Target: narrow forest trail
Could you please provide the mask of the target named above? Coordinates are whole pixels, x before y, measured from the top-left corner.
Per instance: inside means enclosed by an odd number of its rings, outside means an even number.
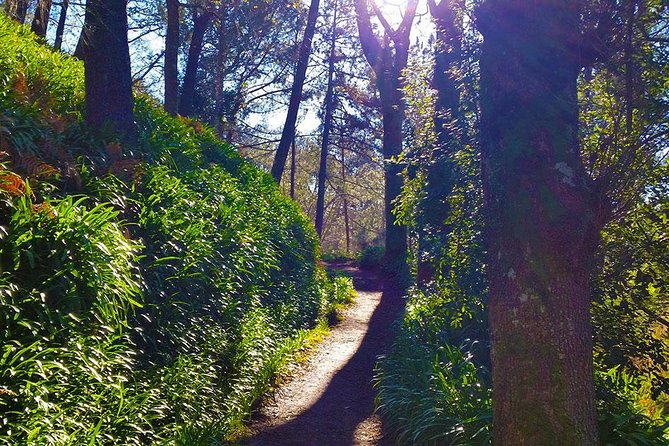
[[[340,264],[337,268],[344,270],[352,275],[358,296],[354,304],[349,307],[342,322],[332,329],[331,333],[311,356],[307,363],[296,371],[290,381],[278,390],[273,399],[264,406],[250,427],[252,434],[243,444],[250,446],[312,446],[384,445],[382,424],[378,416],[373,414],[375,393],[372,384],[373,371],[377,356],[385,352],[393,338],[392,328],[403,307],[403,299],[396,293],[382,292],[381,283],[373,274]]]

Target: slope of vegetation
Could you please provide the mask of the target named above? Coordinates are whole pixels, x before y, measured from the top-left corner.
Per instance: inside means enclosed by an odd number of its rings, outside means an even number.
[[[348,292],[341,282],[335,288],[316,264],[318,250],[316,233],[294,203],[282,196],[271,177],[246,161],[199,123],[169,116],[144,95],[137,96],[135,112],[140,135],[136,146],[121,145],[112,134],[94,134],[83,124],[83,67],[76,59],[48,50],[33,34],[0,14],[0,145],[2,160],[0,175],[0,413],[0,444],[206,444],[225,438],[235,430],[306,335]]]

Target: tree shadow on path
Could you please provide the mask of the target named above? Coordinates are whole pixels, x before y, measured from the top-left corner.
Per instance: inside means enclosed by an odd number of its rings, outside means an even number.
[[[365,429],[369,429],[369,423],[361,424],[373,415],[375,394],[372,383],[374,368],[378,355],[385,353],[394,339],[394,323],[404,308],[404,301],[401,293],[385,290],[378,305],[370,319],[367,331],[358,349],[350,359],[333,377],[327,388],[313,405],[296,417],[284,424],[272,427],[259,433],[247,441],[247,445],[268,446],[294,445],[299,446],[344,446],[357,444],[382,445],[389,444],[382,440],[366,441]],[[348,271],[353,277],[356,290],[363,292],[380,292],[382,283],[372,274],[352,269]],[[356,429],[364,431],[356,434]]]

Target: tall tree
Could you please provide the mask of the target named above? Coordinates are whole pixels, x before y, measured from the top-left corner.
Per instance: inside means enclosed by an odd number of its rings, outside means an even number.
[[[69,6],[69,0],[62,0],[61,4],[61,8],[59,16],[54,45],[54,48],[61,50],[62,46],[63,38],[66,22],[67,17],[67,13]]]
[[[49,21],[52,4],[52,0],[38,0],[32,24],[31,29],[34,33],[45,38]]]
[[[167,12],[167,25],[165,41],[164,70],[164,107],[167,112],[173,115],[177,113],[178,95],[178,61],[180,16],[180,7],[179,0],[166,0]]]
[[[489,319],[492,350],[494,445],[598,445],[592,359],[592,337],[589,314],[590,296],[589,278],[604,217],[579,155],[577,85],[579,69],[581,0],[488,0],[479,12],[478,23],[484,38],[481,59],[481,133],[488,261]]]
[[[311,0],[308,15],[307,23],[305,28],[302,42],[299,51],[297,64],[294,77],[286,119],[279,144],[270,173],[278,184],[281,180],[291,143],[295,136],[295,127],[303,90],[309,58],[311,53],[311,48],[317,20],[320,0]]]
[[[204,37],[210,23],[213,13],[209,10],[205,8],[193,8],[193,28],[188,52],[188,56],[185,69],[181,95],[178,108],[179,114],[183,116],[190,116],[193,112],[193,104],[197,79],[197,75],[203,44]]]
[[[402,187],[401,166],[391,160],[402,153],[403,145],[403,134],[402,129],[405,108],[402,87],[402,71],[407,65],[410,42],[410,34],[418,2],[417,0],[409,0],[405,9],[403,18],[397,29],[393,29],[374,2],[370,1],[374,12],[384,29],[384,36],[380,40],[375,34],[372,26],[368,0],[356,0],[355,7],[361,43],[365,56],[376,75],[376,82],[380,98],[383,121],[383,155],[386,161],[385,172],[385,231],[386,265],[393,265],[395,274],[388,276],[395,286],[401,286],[408,272],[407,257],[407,227],[398,223],[392,211],[393,201],[401,192]]]
[[[82,49],[85,69],[86,109],[86,121],[99,130],[109,130],[119,133],[123,140],[132,142],[136,133],[133,111],[133,99],[128,38],[127,0],[87,0],[86,7]]]
[[[321,238],[323,231],[323,224],[325,208],[325,192],[327,172],[327,164],[330,136],[333,120],[334,99],[335,87],[334,83],[335,57],[337,33],[337,2],[335,1],[333,5],[333,19],[331,28],[330,45],[328,58],[327,87],[324,101],[325,111],[323,121],[323,130],[322,134],[320,162],[318,178],[318,186],[315,225],[317,233]]]

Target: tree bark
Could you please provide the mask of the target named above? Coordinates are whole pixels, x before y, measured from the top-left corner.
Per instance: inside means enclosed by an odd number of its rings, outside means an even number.
[[[83,52],[85,71],[86,109],[86,122],[99,131],[112,131],[118,133],[123,141],[130,142],[134,139],[136,132],[133,111],[133,100],[129,50],[127,34],[128,29],[127,14],[127,0],[87,0],[86,7]]]
[[[74,57],[79,59],[82,60],[84,59],[84,49],[86,36],[85,35],[85,28],[82,28],[73,55]]]
[[[228,13],[231,5],[227,2],[220,5],[217,16],[219,24],[218,31],[217,49],[214,79],[214,108],[215,112],[212,114],[210,123],[216,130],[218,135],[221,137],[225,131],[224,118],[228,119],[225,112],[226,101],[224,84],[226,73],[226,65],[229,45],[228,28]]]
[[[295,137],[291,144],[291,162],[290,185],[290,195],[291,199],[295,199],[296,172],[296,142]]]
[[[346,182],[345,150],[343,145],[340,145],[341,169],[342,186],[341,187],[342,201],[344,221],[345,225],[345,230],[346,254],[350,254],[350,226]]]
[[[479,12],[478,25],[484,37],[481,59],[481,134],[489,292],[489,317],[492,351],[493,399],[493,433],[495,445],[598,445],[592,357],[592,337],[589,314],[590,298],[589,278],[601,226],[589,181],[579,157],[577,91],[580,0],[575,0],[489,0]]]
[[[62,44],[64,31],[66,23],[67,16],[67,12],[69,7],[69,0],[62,0],[60,13],[55,37],[54,48],[58,50],[62,50]]]
[[[210,11],[203,11],[195,16],[193,20],[194,22],[193,31],[189,48],[188,57],[184,75],[181,97],[179,103],[179,114],[183,116],[189,116],[193,114],[193,109],[198,67],[203,45],[203,40],[211,19],[212,15]]]
[[[329,145],[329,141],[333,118],[334,98],[334,80],[335,60],[336,40],[337,6],[335,2],[333,16],[333,21],[331,29],[331,38],[328,62],[328,73],[326,94],[324,99],[325,111],[321,147],[320,162],[318,178],[317,205],[316,209],[315,226],[320,239],[322,238],[323,228],[327,171],[327,162]]]
[[[52,4],[52,0],[38,0],[33,21],[31,27],[32,32],[42,37],[46,36],[47,29],[49,21]]]
[[[382,151],[385,159],[385,182],[384,186],[385,222],[385,263],[389,269],[388,281],[391,286],[398,289],[404,289],[408,274],[407,251],[408,247],[406,226],[397,222],[393,212],[394,200],[401,194],[403,183],[402,173],[403,166],[390,160],[403,152],[403,137],[402,126],[404,119],[404,103],[401,91],[401,69],[397,71],[391,69],[387,71],[389,78],[379,80],[386,83],[380,85],[382,101],[383,133]]]
[[[22,24],[26,23],[25,22],[26,16],[29,3],[29,0],[6,0],[5,5],[5,10],[10,17],[15,20]]]
[[[305,81],[308,62],[311,53],[311,49],[319,8],[320,0],[311,0],[308,14],[308,18],[299,52],[296,70],[290,97],[287,115],[280,140],[271,170],[271,174],[277,183],[280,183],[288,154],[290,144],[295,135],[295,127],[300,104],[302,97],[303,86]]]
[[[178,105],[178,60],[179,38],[179,25],[180,27],[179,13],[180,7],[179,0],[166,0],[167,10],[167,27],[165,41],[164,70],[165,83],[164,90],[164,107],[167,112],[176,116]]]

